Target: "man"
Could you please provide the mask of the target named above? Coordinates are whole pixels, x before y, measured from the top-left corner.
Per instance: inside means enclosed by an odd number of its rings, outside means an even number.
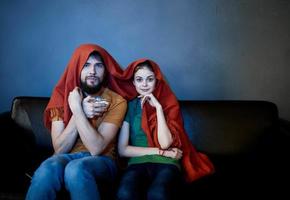
[[[54,90],[51,98],[44,114],[45,125],[51,130],[52,142],[55,154],[43,162],[35,172],[29,189],[26,198],[27,200],[36,199],[56,199],[57,193],[63,186],[69,192],[71,199],[82,200],[91,199],[100,199],[99,185],[103,182],[112,183],[116,177],[117,169],[114,159],[115,137],[122,122],[126,111],[127,105],[126,100],[119,95],[115,93],[106,86],[110,84],[111,76],[110,71],[120,70],[119,66],[113,58],[102,48],[96,45],[86,44],[76,49],[62,77]]]

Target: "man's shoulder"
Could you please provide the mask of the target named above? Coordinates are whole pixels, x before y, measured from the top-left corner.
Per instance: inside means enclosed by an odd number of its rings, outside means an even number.
[[[110,97],[111,101],[115,103],[120,103],[122,102],[127,103],[127,101],[120,95],[112,90],[108,88],[106,88],[104,92],[106,94],[103,96],[107,96]]]

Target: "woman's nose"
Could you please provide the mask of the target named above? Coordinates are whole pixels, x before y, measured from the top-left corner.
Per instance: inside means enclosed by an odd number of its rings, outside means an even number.
[[[147,81],[143,81],[143,86],[147,86]]]

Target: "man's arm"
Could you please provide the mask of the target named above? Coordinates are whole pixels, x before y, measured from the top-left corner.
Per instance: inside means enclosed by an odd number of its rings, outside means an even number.
[[[75,123],[74,117],[72,116],[67,126],[65,128],[65,125],[63,121],[53,121],[52,124],[51,128],[52,142],[55,153],[56,154],[62,153],[66,153],[70,151],[74,144],[76,140],[78,134]]]
[[[102,122],[98,128],[98,130],[95,129],[88,120],[85,115],[83,111],[81,109],[75,112],[76,126],[78,131],[81,139],[83,143],[92,155],[98,155],[102,153],[103,151],[116,135],[118,130],[118,127],[114,124],[106,122]]]
[[[97,131],[94,129],[93,128],[94,131],[92,135],[90,134],[83,134],[85,135],[80,134],[81,137],[83,142],[85,145],[89,150],[92,155],[98,155],[102,153],[103,151],[107,146],[113,139],[116,135],[118,130],[118,127],[114,124],[106,122],[102,122],[99,127]],[[85,131],[85,129],[84,128],[84,133],[89,133]],[[80,127],[83,127],[81,124]],[[92,137],[89,136],[94,136]]]
[[[68,100],[69,101],[69,105],[74,117],[76,128],[81,139],[83,143],[91,154],[92,155],[98,155],[102,153],[103,151],[116,135],[119,128],[116,124],[111,123],[107,122],[102,122],[98,128],[97,131],[92,125],[87,118],[86,114],[84,112],[82,105],[82,100],[81,93],[79,89],[80,88],[76,88],[71,92],[70,92]],[[125,110],[118,114],[123,117]]]

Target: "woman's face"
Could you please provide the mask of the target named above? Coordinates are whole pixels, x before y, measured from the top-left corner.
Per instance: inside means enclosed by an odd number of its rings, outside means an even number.
[[[133,83],[138,93],[143,96],[151,93],[154,91],[156,82],[156,78],[154,72],[153,72],[149,69],[146,67],[144,67],[139,69],[135,72],[134,77]]]

